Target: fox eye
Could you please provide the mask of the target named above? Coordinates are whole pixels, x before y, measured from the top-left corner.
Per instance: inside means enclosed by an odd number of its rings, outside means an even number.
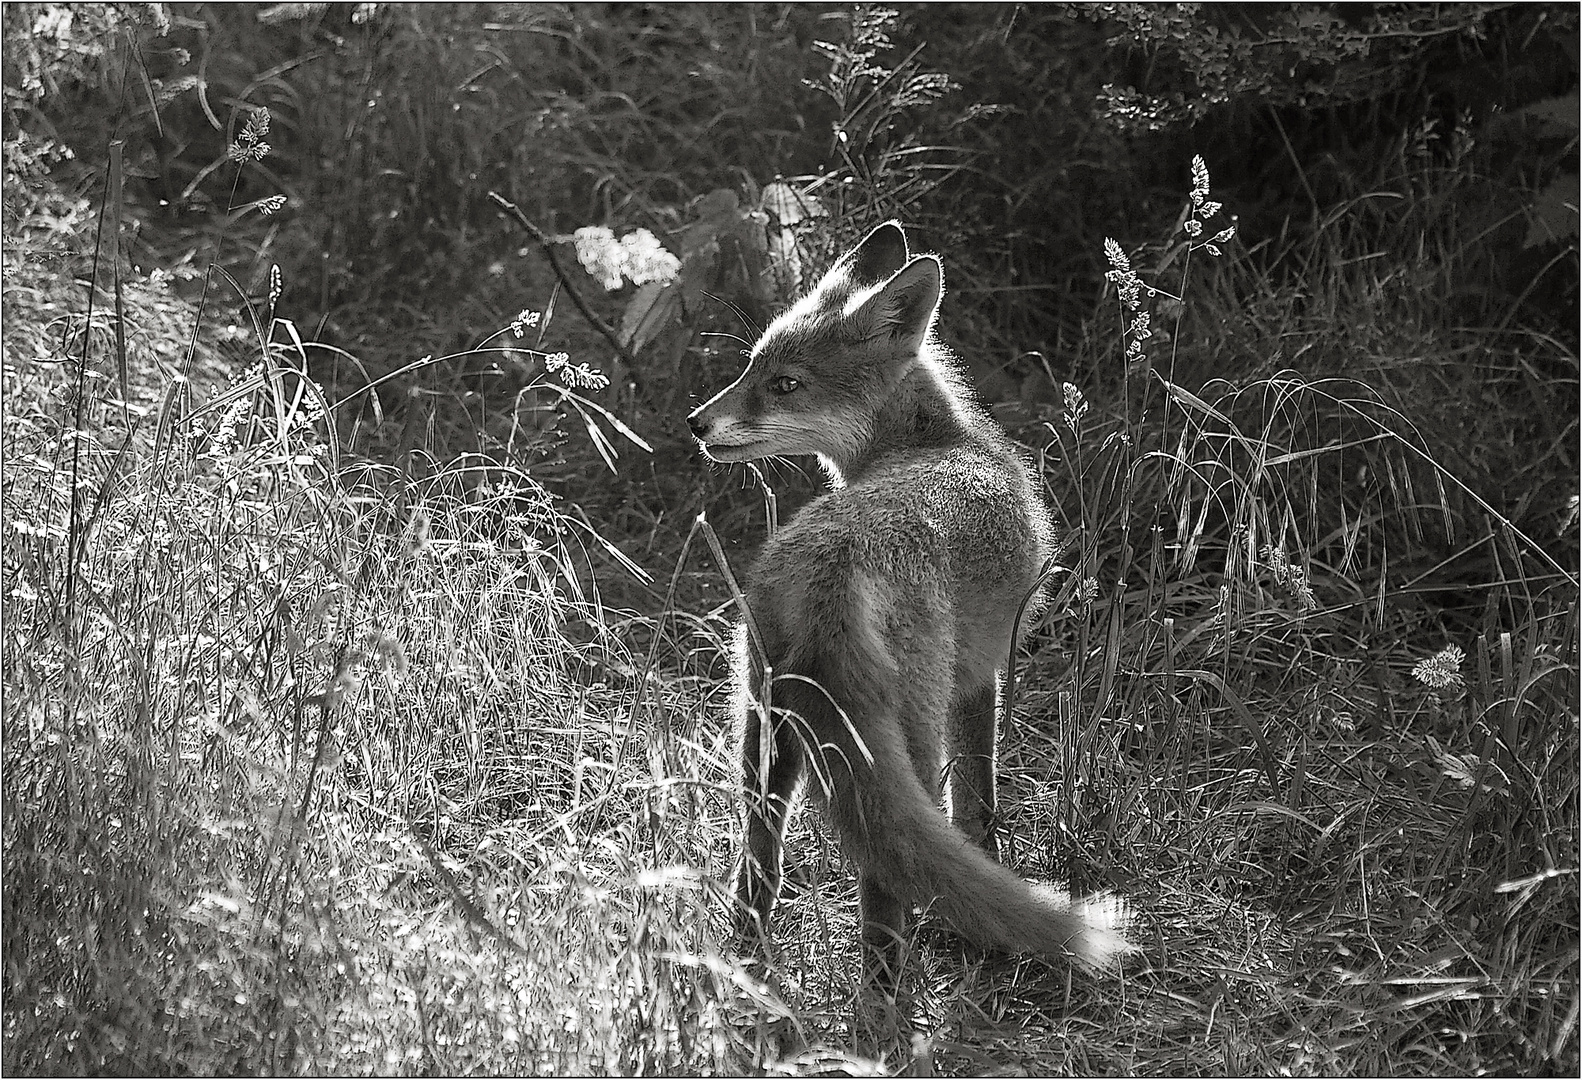
[[[782,375],[770,381],[770,388],[777,394],[788,394],[797,389],[800,385],[799,381],[793,377]]]

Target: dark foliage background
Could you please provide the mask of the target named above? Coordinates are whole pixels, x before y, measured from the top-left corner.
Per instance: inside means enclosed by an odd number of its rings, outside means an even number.
[[[283,307],[304,332],[356,353],[375,377],[423,355],[461,352],[550,290],[543,263],[485,196],[500,190],[552,235],[590,224],[651,228],[674,247],[709,191],[736,191],[746,206],[775,177],[799,177],[830,202],[835,218],[809,240],[825,250],[876,220],[897,215],[952,261],[949,326],[990,399],[1054,398],[1049,373],[1098,390],[1120,376],[1097,342],[1105,235],[1130,243],[1165,234],[1179,212],[1192,153],[1211,162],[1218,196],[1240,219],[1239,282],[1217,281],[1214,302],[1189,306],[1175,369],[1186,385],[1280,364],[1259,339],[1247,282],[1300,319],[1332,316],[1335,297],[1315,287],[1314,265],[1407,259],[1395,275],[1380,274],[1376,307],[1428,328],[1501,328],[1477,348],[1520,351],[1509,334],[1540,333],[1574,345],[1577,319],[1575,218],[1554,193],[1576,183],[1576,11],[1564,5],[928,5],[887,13],[832,5],[255,5],[176,6],[169,31],[110,46],[93,70],[64,67],[57,94],[8,97],[8,124],[73,148],[72,185],[91,192],[110,137],[126,140],[134,262],[164,265],[214,249],[256,297],[272,263],[284,272]],[[1574,475],[1574,381],[1544,358],[1516,373],[1476,355],[1447,373],[1400,373],[1400,394],[1426,409],[1430,444],[1456,456],[1474,486],[1519,520],[1555,512],[1556,479]],[[386,387],[382,423],[358,432],[381,457],[412,450],[411,383],[433,390],[438,457],[482,439],[521,386],[464,358]],[[643,357],[645,398],[624,413],[644,434],[685,446],[676,419],[685,402],[726,375],[733,361],[696,336]],[[270,108],[272,153],[229,200],[288,195],[281,213],[227,225],[220,162],[248,107]],[[1294,366],[1308,375],[1354,374],[1370,343],[1329,325]],[[1499,445],[1547,448],[1546,467],[1513,488]],[[38,5],[14,5],[6,17],[12,56],[26,55]],[[688,316],[689,322],[752,337],[723,304]],[[323,373],[348,390],[367,376],[334,360]],[[1509,405],[1497,414],[1516,430],[1486,431],[1488,394]],[[1560,388],[1553,410],[1527,406]],[[560,332],[580,334],[564,304]]]
[[[1103,280],[1102,239],[1161,236],[1178,214],[1192,152],[1212,162],[1218,196],[1240,217],[1241,271],[1300,315],[1325,320],[1335,298],[1312,291],[1314,259],[1416,258],[1417,269],[1385,282],[1378,303],[1428,327],[1491,327],[1576,338],[1575,220],[1544,197],[1575,174],[1576,15],[1565,5],[924,5],[888,19],[838,6],[535,5],[178,5],[169,33],[110,50],[105,74],[10,112],[13,126],[61,136],[83,168],[96,168],[111,135],[126,139],[139,260],[160,265],[209,247],[225,218],[214,171],[248,106],[271,108],[273,155],[245,178],[232,204],[283,191],[290,200],[280,215],[227,229],[221,256],[257,296],[271,263],[284,271],[284,306],[302,329],[357,353],[376,376],[425,353],[457,353],[486,335],[548,285],[543,267],[484,196],[499,189],[552,234],[587,224],[651,228],[674,245],[701,197],[721,187],[750,197],[776,176],[824,179],[841,238],[880,218],[898,215],[952,260],[952,333],[991,399],[1055,394],[1027,353],[1047,356],[1058,379],[1079,371],[1086,386],[1116,381],[1118,368],[1089,344]],[[1490,441],[1561,447],[1540,480],[1577,471],[1563,419],[1575,409],[1528,410],[1524,400],[1568,373],[1547,368],[1512,377],[1472,360],[1445,381],[1409,375],[1402,391],[1435,413],[1429,442],[1452,453],[1502,511],[1552,513],[1538,481],[1507,491],[1509,457],[1487,452]],[[1176,369],[1188,385],[1271,361],[1257,341],[1222,334],[1247,318],[1245,290],[1230,286],[1222,304],[1188,308],[1186,343]],[[680,403],[727,373],[704,340],[648,359],[649,406],[628,416],[645,433],[677,437]],[[472,390],[499,404],[513,399],[511,378],[469,382],[466,361],[413,377],[458,401]],[[1332,326],[1298,367],[1310,375],[1354,373],[1360,344]],[[386,392],[384,454],[403,452],[400,384]],[[1482,432],[1487,392],[1509,401],[1518,432]],[[490,425],[439,420],[455,450]],[[721,307],[692,319],[751,336]],[[31,17],[24,3],[6,17],[19,30]],[[364,377],[332,364],[335,382]]]
[[[1302,254],[1337,209],[1359,199],[1379,199],[1377,238],[1392,241],[1403,218],[1424,226],[1453,218],[1454,261],[1436,301],[1466,326],[1498,322],[1572,335],[1576,316],[1574,259],[1553,264],[1557,242],[1526,243],[1538,217],[1562,241],[1574,228],[1538,201],[1554,181],[1575,173],[1576,14],[1566,5],[926,5],[901,11],[880,50],[854,11],[839,5],[257,5],[175,6],[170,32],[108,50],[105,73],[65,71],[63,91],[40,100],[10,98],[10,125],[64,141],[84,170],[98,167],[110,136],[127,140],[130,202],[148,258],[178,256],[219,222],[218,162],[246,107],[269,106],[274,124],[270,161],[246,178],[235,202],[283,191],[291,201],[278,217],[231,232],[230,257],[250,282],[278,262],[297,323],[377,349],[471,341],[515,308],[503,294],[539,272],[509,257],[521,243],[484,195],[500,189],[552,233],[591,223],[677,233],[693,201],[720,187],[748,194],[779,175],[853,180],[841,209],[854,217],[900,216],[959,265],[957,303],[999,353],[1036,349],[1057,355],[1091,317],[1103,280],[1102,238],[1158,236],[1178,214],[1192,152],[1213,165],[1217,195],[1238,214],[1254,272],[1281,286],[1302,280]],[[866,51],[872,66],[941,73],[941,86],[896,106],[897,81],[841,95],[838,51]],[[36,5],[16,4],[7,17],[13,53],[26,52]],[[404,305],[417,326],[371,326]]]

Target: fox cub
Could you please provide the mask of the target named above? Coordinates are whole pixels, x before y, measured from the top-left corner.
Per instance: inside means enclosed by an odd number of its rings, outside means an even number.
[[[737,631],[738,729],[748,806],[737,888],[745,932],[764,933],[781,883],[783,828],[805,773],[860,875],[863,940],[881,978],[894,981],[909,906],[928,903],[965,936],[985,946],[1075,957],[1098,966],[1127,950],[1124,909],[1112,899],[1075,900],[1058,890],[1030,885],[997,862],[992,829],[997,704],[1018,612],[1051,551],[1051,522],[1020,452],[978,406],[932,330],[942,292],[942,264],[932,255],[909,256],[903,229],[893,221],[875,229],[762,334],[741,377],[688,416],[690,427],[708,458],[724,463],[803,453],[817,455],[832,484],[765,545],[750,576],[748,621]],[[939,808],[948,763],[951,825]]]

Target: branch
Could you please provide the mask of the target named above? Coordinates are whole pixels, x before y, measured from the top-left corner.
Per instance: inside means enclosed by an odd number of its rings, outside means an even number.
[[[627,376],[635,380],[636,365],[635,358],[621,341],[615,329],[590,308],[571,281],[553,249],[553,241],[541,230],[514,204],[492,190],[488,196],[495,204],[512,217],[537,241],[550,265],[576,307],[589,323],[608,340],[627,367]]]

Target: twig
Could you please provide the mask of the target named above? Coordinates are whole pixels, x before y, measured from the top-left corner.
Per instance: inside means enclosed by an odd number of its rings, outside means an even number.
[[[499,207],[513,217],[539,244],[552,269],[578,309],[588,322],[606,338],[616,350],[627,368],[628,377],[635,379],[635,359],[612,327],[589,307],[572,282],[553,250],[553,241],[528,218],[517,206],[492,190],[488,197]]]

